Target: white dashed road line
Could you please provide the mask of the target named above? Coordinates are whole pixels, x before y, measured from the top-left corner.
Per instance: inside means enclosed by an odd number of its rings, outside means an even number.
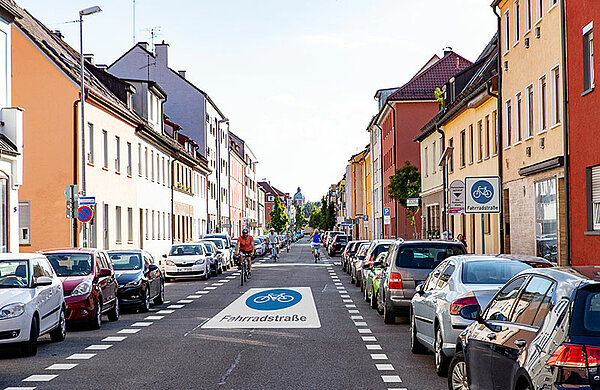
[[[65,363],[63,364],[54,364],[46,368],[46,370],[69,370],[77,366],[79,364],[77,363],[68,364],[70,363]]]
[[[75,353],[77,354],[72,354],[72,355],[66,358],[66,360],[88,360],[97,355],[94,353]]]

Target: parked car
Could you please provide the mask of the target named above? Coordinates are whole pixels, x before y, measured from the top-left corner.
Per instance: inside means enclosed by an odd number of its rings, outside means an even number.
[[[394,323],[397,315],[408,315],[412,298],[415,293],[416,286],[426,280],[432,270],[444,260],[451,256],[465,254],[466,250],[461,243],[454,241],[404,240],[400,239],[394,242],[389,249],[385,267],[382,273],[378,297],[378,313],[383,314],[385,323]]]
[[[216,276],[221,273],[225,271],[229,268],[231,260],[228,259],[229,255],[229,250],[225,249],[224,248],[225,241],[220,239],[204,239],[197,242],[204,245],[205,249],[210,260],[210,267],[212,276]]]
[[[21,343],[21,350],[23,355],[30,356],[36,355],[39,336],[49,333],[51,340],[56,342],[64,340],[66,335],[66,308],[64,300],[62,284],[45,256],[39,254],[0,254],[0,288],[2,292],[0,296],[0,344],[6,344]]]
[[[255,257],[263,256],[266,252],[266,250],[265,243],[259,238],[254,238],[255,250]]]
[[[235,250],[235,246],[232,247],[231,250],[227,248],[227,240],[220,238],[206,238],[203,240],[209,240],[213,242],[216,246],[218,251],[222,256],[219,262],[219,271],[225,271],[233,265],[233,251]],[[237,239],[236,244],[237,246]]]
[[[230,249],[232,246],[232,240],[228,234],[226,233],[214,233],[210,234],[206,234],[201,238],[206,239],[217,238],[225,240],[226,244],[225,242],[226,249]]]
[[[348,273],[349,273],[350,265],[350,260],[355,254],[360,244],[368,242],[363,240],[364,241],[350,241],[342,253],[341,260],[342,269]]]
[[[186,243],[184,244],[176,244],[172,245],[169,254],[164,256],[166,259],[164,272],[166,279],[186,278],[195,277],[203,277],[206,281],[210,276],[211,270],[216,269],[216,260],[206,250],[204,245],[199,243]]]
[[[526,256],[461,255],[448,258],[436,267],[423,284],[416,286],[416,293],[412,299],[410,320],[411,328],[411,352],[422,353],[429,349],[435,353],[435,370],[438,375],[446,376],[449,363],[454,354],[456,341],[459,335],[471,322],[459,316],[460,310],[466,306],[484,307],[505,283],[521,271],[534,267],[553,267],[552,263],[542,258]]]
[[[381,274],[383,270],[385,262],[385,259],[387,255],[387,251],[386,251],[379,254],[373,264],[367,266],[369,271],[367,272],[363,283],[364,287],[364,293],[365,301],[370,303],[371,308],[376,309],[377,307],[377,302],[376,298],[380,284]],[[364,264],[363,267],[364,270]]]
[[[364,260],[366,256],[366,253],[370,245],[370,242],[365,242],[367,243],[360,244],[355,255],[351,260],[350,269],[351,283],[352,283],[358,286],[358,278],[362,270],[362,265]]]
[[[164,303],[164,277],[159,267],[151,254],[143,250],[117,250],[107,252],[114,268],[118,284],[118,297],[120,306],[136,308],[141,312],[148,312],[152,301],[157,305]]]
[[[449,388],[458,389],[532,390],[537,389],[560,390],[566,389],[595,390],[600,387],[600,267],[529,268],[508,281],[482,312],[470,307],[461,308],[460,314],[466,320],[475,320],[459,337],[456,353],[450,365]]]
[[[357,276],[357,280],[356,285],[361,287],[361,291],[364,291],[363,283],[361,282],[366,278],[366,273],[370,268],[375,261],[375,260],[380,253],[387,253],[390,247],[394,242],[394,240],[387,239],[373,240],[370,245],[365,254],[365,258],[363,261],[363,265],[360,272]],[[365,269],[365,265],[367,266]]]
[[[66,306],[66,318],[68,322],[81,321],[87,321],[92,329],[100,329],[103,314],[107,314],[110,321],[117,321],[120,313],[119,302],[117,298],[118,290],[118,285],[113,267],[106,252],[102,250],[90,248],[70,248],[44,251],[40,252],[47,257],[54,270],[62,282]]]
[[[327,250],[331,249],[330,248],[330,246],[334,238],[338,235],[344,235],[345,233],[341,231],[328,231],[324,243]]]
[[[351,237],[347,235],[341,234],[337,234],[334,238],[330,244],[328,252],[330,257],[332,257],[343,251],[348,243],[351,239]]]

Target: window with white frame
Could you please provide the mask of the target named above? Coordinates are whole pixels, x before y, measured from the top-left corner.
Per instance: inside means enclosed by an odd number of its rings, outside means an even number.
[[[148,179],[149,168],[148,167],[148,149],[149,148],[145,147],[144,154],[144,160],[145,174],[145,178]]]
[[[436,150],[437,152],[436,145],[436,141],[433,141],[432,146],[432,173],[435,174],[436,172],[437,161],[436,160]]]
[[[427,176],[428,178],[428,148],[426,145],[424,148],[424,166],[423,170],[426,178]]]
[[[527,104],[526,133],[526,137],[528,138],[533,136],[534,130],[534,98],[533,85],[527,86],[526,106]]]
[[[593,38],[593,22],[591,22],[582,29],[583,38],[583,65],[584,87],[584,91],[588,91],[594,89],[594,61]]]
[[[155,151],[151,150],[150,158],[151,166],[151,181],[154,181],[155,179],[155,171],[154,156],[154,152]]]
[[[536,10],[536,22],[542,19],[543,15],[543,6],[544,0],[536,0],[537,5]]]
[[[464,129],[460,134],[460,167],[464,167],[466,164],[466,132]]]
[[[127,142],[127,175],[130,176],[132,175],[132,146],[130,142]]]
[[[90,165],[94,163],[94,126],[92,123],[88,123],[88,133],[87,142],[88,146],[87,153],[87,161]]]
[[[485,119],[485,158],[489,158],[490,156],[490,120],[489,116],[486,116]]]
[[[116,206],[115,214],[116,232],[116,242],[121,244],[122,240],[122,235],[121,214],[121,208],[120,206]]]
[[[120,138],[119,136],[115,136],[115,170],[116,172],[120,172]]]
[[[541,132],[547,130],[547,80],[545,74],[539,80],[539,131]]]
[[[589,204],[588,205],[588,214],[591,218],[591,220],[588,220],[588,230],[600,230],[600,166],[595,166],[587,169],[588,193]]]
[[[103,135],[103,167],[106,169],[108,169],[108,138],[107,131],[105,130],[102,131]]]
[[[560,124],[560,106],[561,102],[560,95],[561,88],[560,87],[560,69],[558,65],[551,70],[551,100],[552,98],[551,121],[552,125]]]
[[[499,138],[498,133],[498,126],[497,111],[493,111],[492,116],[493,137],[492,140],[493,144],[492,151],[493,149],[493,153],[495,156],[498,152],[498,142]]]
[[[483,157],[484,149],[483,145],[484,139],[483,127],[483,123],[482,121],[478,121],[477,126],[478,146],[478,161],[482,161]]]
[[[474,131],[472,123],[470,126],[469,124],[469,163],[472,164],[474,159]]]
[[[142,148],[140,143],[138,143],[138,174],[141,178],[142,174]]]
[[[516,43],[519,41],[520,37],[520,4],[519,0],[514,1],[514,8],[513,6],[514,14],[513,18],[514,30],[514,42]]]
[[[127,217],[128,229],[128,233],[127,238],[129,243],[132,243],[133,241],[133,208],[128,208]]]
[[[525,32],[529,32],[531,30],[532,26],[532,0],[524,0],[525,2]]]
[[[509,10],[507,10],[504,15],[504,32],[505,38],[504,36],[505,48],[505,52],[508,52],[510,48],[510,15]]]
[[[522,112],[523,114],[522,105],[522,97],[520,91],[516,96],[516,111],[517,109],[515,120],[516,120],[515,125],[515,130],[516,142],[521,142],[522,140]]]
[[[505,111],[506,115],[505,128],[505,146],[507,147],[511,145],[512,139],[512,106],[511,101],[510,99],[505,102]]]

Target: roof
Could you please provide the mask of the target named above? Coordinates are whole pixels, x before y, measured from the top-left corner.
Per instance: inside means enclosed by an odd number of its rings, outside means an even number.
[[[267,182],[265,181],[261,181],[257,183],[260,186],[267,192],[274,194],[281,197],[287,197],[286,193],[285,193],[271,185]]]
[[[435,100],[434,92],[436,88],[440,87],[447,82],[447,80],[457,73],[472,65],[470,61],[452,51],[450,51],[442,58],[419,73],[403,86],[397,89],[398,90],[388,97],[387,101],[424,100]]]

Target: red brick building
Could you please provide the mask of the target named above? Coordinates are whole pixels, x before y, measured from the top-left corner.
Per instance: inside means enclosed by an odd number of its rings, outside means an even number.
[[[573,265],[600,265],[600,205],[600,137],[595,125],[598,118],[598,107],[600,107],[600,94],[594,90],[594,75],[598,68],[594,61],[593,22],[600,27],[600,3],[596,0],[579,0],[575,1],[566,1],[567,43],[568,50],[567,57],[569,109],[569,151],[570,195],[571,257]]]
[[[412,238],[417,236],[421,230],[421,221],[420,212],[415,219],[415,227],[409,222],[403,207],[389,197],[388,188],[391,176],[408,161],[420,170],[420,146],[412,139],[419,133],[421,128],[439,112],[439,104],[435,98],[435,89],[442,86],[454,75],[469,67],[472,63],[452,51],[446,51],[443,57],[433,56],[425,65],[410,81],[390,95],[382,106],[375,123],[382,129],[382,149],[381,153],[383,165],[383,208],[390,208],[391,214],[391,225],[384,225],[384,238]]]
[[[264,190],[265,194],[265,223],[268,228],[270,226],[271,218],[270,213],[274,208],[275,202],[275,198],[279,197],[283,206],[287,214],[288,207],[290,203],[290,197],[289,193],[285,193],[281,191],[273,186],[269,182],[263,181],[258,182],[258,186]]]

